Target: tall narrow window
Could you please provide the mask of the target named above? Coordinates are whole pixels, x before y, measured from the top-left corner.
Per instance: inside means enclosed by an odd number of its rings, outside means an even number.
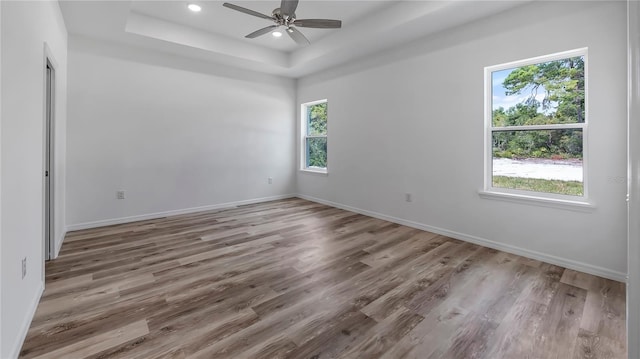
[[[562,199],[586,198],[586,155],[585,151],[587,138],[586,89],[586,71],[587,49],[579,49],[485,68],[486,94],[486,112],[485,187],[487,191],[520,194],[531,196]]]
[[[321,100],[302,104],[301,108],[302,120],[302,169],[310,171],[325,173],[327,172],[327,124],[328,120],[327,111],[327,100]]]

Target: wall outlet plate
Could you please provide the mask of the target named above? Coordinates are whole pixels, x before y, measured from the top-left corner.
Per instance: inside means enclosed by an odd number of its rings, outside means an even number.
[[[125,199],[125,191],[117,191],[116,194],[117,199]]]

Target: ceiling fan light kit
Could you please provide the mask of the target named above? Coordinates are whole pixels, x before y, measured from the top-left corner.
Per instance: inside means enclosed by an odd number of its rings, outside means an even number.
[[[193,12],[200,12],[202,9],[200,5],[193,3],[189,3],[187,6],[187,8]]]
[[[271,16],[266,15],[259,12],[229,3],[222,3],[225,7],[254,16],[273,21],[276,25],[271,25],[253,32],[245,36],[247,38],[255,38],[271,32],[274,37],[279,37],[283,34],[278,31],[273,31],[281,26],[285,27],[288,34],[298,45],[307,45],[311,43],[296,27],[318,28],[323,29],[341,28],[341,21],[328,19],[297,19],[295,14],[298,4],[298,0],[281,0],[281,4],[279,8],[274,9]]]

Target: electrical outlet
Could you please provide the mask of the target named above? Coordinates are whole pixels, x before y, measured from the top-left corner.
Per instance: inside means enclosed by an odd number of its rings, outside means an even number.
[[[413,198],[412,199],[412,194],[410,193],[405,193],[405,201],[408,202],[412,202]]]
[[[273,182],[273,178],[272,177],[268,177],[268,184],[272,184]]]
[[[125,191],[117,191],[116,194],[117,199],[125,199]]]
[[[26,276],[27,272],[27,259],[25,256],[21,261],[21,268],[22,278],[23,280]]]

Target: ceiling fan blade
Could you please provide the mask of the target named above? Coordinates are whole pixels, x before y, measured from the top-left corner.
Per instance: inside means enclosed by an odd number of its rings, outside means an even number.
[[[319,19],[297,19],[293,22],[295,26],[311,28],[341,28],[341,24],[342,24],[341,20]]]
[[[281,0],[281,3],[280,10],[283,15],[291,17],[295,14],[295,11],[298,5],[298,0]]]
[[[224,2],[223,5],[225,7],[251,15],[262,18],[270,20],[276,20],[272,17],[246,8],[229,3]]]
[[[271,25],[253,32],[245,36],[247,38],[255,38],[262,35],[266,34],[270,32],[274,29],[278,27],[280,25]]]
[[[290,27],[286,30],[289,35],[297,44],[302,45],[309,45],[310,41],[299,31],[295,28],[294,27]]]

